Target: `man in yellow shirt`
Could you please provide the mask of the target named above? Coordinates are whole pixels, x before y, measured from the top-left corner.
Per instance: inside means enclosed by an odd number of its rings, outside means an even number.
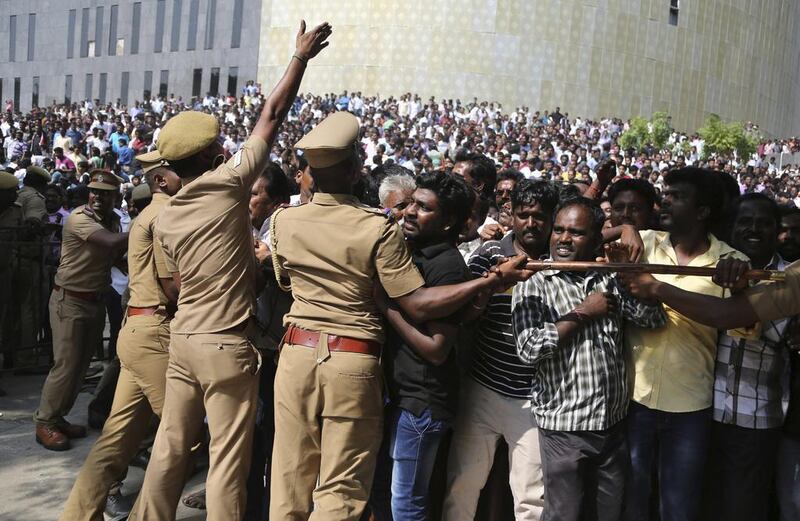
[[[648,520],[652,477],[656,468],[660,477],[660,510],[663,521],[698,519],[700,500],[712,414],[713,373],[718,330],[700,324],[666,306],[668,321],[666,326],[656,329],[645,329],[629,326],[626,339],[632,360],[633,394],[628,416],[628,431],[632,470],[626,505],[626,520]],[[709,231],[722,211],[722,190],[714,172],[692,167],[672,171],[667,175],[659,222],[665,231],[645,231],[641,233],[645,248],[643,262],[661,264],[714,267],[721,258],[748,258],[715,237]],[[691,292],[722,297],[725,290],[706,278],[658,274],[657,279]]]

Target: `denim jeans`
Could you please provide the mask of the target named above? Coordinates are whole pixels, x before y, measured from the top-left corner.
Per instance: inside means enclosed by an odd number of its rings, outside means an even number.
[[[800,519],[800,440],[784,435],[779,443],[777,469],[777,491],[781,521],[795,521]]]
[[[624,521],[646,521],[650,519],[649,511],[652,477],[654,470],[658,472],[660,493],[660,511],[661,521],[697,521],[700,517],[701,495],[708,451],[712,415],[710,409],[684,413],[673,413],[651,409],[632,401],[627,418],[628,440],[631,459],[631,473],[626,496]]]
[[[449,422],[432,419],[430,409],[425,409],[419,417],[404,409],[397,409],[392,426],[390,454],[393,462],[391,485],[391,508],[394,521],[423,521],[427,520],[428,490],[439,444],[449,428]]]

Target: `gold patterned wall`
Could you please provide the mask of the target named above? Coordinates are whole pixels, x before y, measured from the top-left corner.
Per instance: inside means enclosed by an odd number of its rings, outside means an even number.
[[[452,98],[498,100],[508,109],[522,104],[537,109],[561,107],[563,111],[587,117],[648,115],[657,110],[669,110],[676,128],[694,131],[711,111],[727,119],[756,121],[767,134],[786,136],[800,131],[800,0],[681,0],[677,27],[669,24],[670,0],[263,0],[258,77],[267,89],[277,81],[292,53],[298,20],[305,17],[310,26],[326,19],[335,27],[331,45],[309,68],[301,90],[318,93],[359,90],[366,94],[395,95],[408,92]]]

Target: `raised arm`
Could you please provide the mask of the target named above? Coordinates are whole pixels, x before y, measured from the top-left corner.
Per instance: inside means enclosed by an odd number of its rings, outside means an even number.
[[[102,246],[104,249],[115,250],[112,254],[127,250],[128,242],[128,233],[115,233],[104,229],[95,231],[87,238],[87,242]]]
[[[312,59],[324,48],[330,43],[326,41],[331,34],[332,28],[326,21],[307,33],[304,19],[296,36],[296,50],[283,76],[267,98],[258,120],[251,134],[260,138],[272,147],[279,128],[287,114],[296,97],[308,60]]]

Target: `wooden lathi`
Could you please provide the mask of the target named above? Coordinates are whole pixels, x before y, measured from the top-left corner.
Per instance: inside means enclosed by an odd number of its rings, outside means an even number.
[[[656,264],[585,262],[530,261],[526,263],[527,269],[540,270],[579,271],[603,271],[637,273],[664,274],[692,276],[712,277],[716,272],[715,268],[707,267],[683,266]],[[750,280],[760,280],[781,281],[785,279],[785,272],[751,269],[744,273],[743,278]]]

